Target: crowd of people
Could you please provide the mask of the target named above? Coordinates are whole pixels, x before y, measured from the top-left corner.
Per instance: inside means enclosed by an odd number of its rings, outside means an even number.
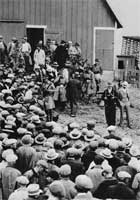
[[[107,131],[107,135],[99,134],[96,129],[96,122],[92,120],[80,126],[76,121],[65,125],[58,122],[59,114],[53,111],[57,108],[63,111],[68,101],[70,102],[71,115],[73,118],[76,114],[78,100],[86,96],[88,100],[94,95],[99,92],[101,80],[101,76],[103,72],[98,59],[95,60],[95,64],[91,65],[82,60],[80,45],[77,43],[73,45],[72,41],[67,42],[63,41],[59,44],[54,41],[48,40],[45,47],[40,40],[31,59],[31,46],[27,41],[27,37],[24,37],[21,45],[15,37],[6,47],[2,36],[0,36],[0,139],[0,199],[5,200],[32,200],[36,199],[51,200],[78,200],[82,199],[86,200],[103,199],[139,199],[140,192],[139,189],[139,166],[140,148],[133,143],[132,138],[127,137],[121,138],[118,135],[114,120],[115,118],[116,99],[120,98],[123,108],[121,111],[122,123],[123,121],[123,113],[127,106],[128,99],[125,89],[126,82],[123,83],[119,90],[119,97],[117,91],[111,83],[108,83],[108,87],[103,94],[102,99],[105,103],[105,112],[108,126]]]

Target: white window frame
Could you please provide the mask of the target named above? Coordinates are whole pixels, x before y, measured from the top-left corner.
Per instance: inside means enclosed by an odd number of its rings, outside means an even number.
[[[28,24],[26,25],[26,29],[29,28],[37,28],[35,29],[39,28],[37,29],[43,29],[44,30],[43,33],[44,44],[46,44],[46,35],[45,37],[46,34],[45,33],[47,29],[47,26],[45,25],[34,25],[30,24],[32,25]]]
[[[95,54],[96,40],[96,30],[113,30],[114,32],[114,49],[113,64],[113,71],[115,68],[115,60],[116,54],[115,47],[116,35],[116,31],[117,27],[116,29],[116,24],[115,22],[115,27],[94,27],[93,30],[93,65],[95,62],[96,54]]]

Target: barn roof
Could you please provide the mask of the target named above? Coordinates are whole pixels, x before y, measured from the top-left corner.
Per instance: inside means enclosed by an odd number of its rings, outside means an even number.
[[[114,8],[111,6],[108,0],[105,0],[107,5],[111,12],[114,18],[117,23],[117,28],[123,28],[123,27],[120,21],[116,15],[115,12]]]

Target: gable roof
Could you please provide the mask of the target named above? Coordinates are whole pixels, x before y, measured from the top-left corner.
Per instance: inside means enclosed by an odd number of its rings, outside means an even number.
[[[115,13],[115,12],[110,4],[108,0],[105,0],[106,3],[111,13],[115,19],[115,20],[117,23],[117,28],[123,28],[122,24],[121,23]]]

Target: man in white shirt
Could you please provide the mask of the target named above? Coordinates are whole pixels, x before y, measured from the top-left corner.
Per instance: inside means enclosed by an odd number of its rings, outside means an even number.
[[[40,44],[38,44],[36,49],[34,53],[34,59],[35,65],[44,66],[45,64],[45,51],[42,49]]]
[[[32,62],[30,54],[31,52],[31,47],[29,43],[27,41],[27,37],[24,37],[22,41],[21,50],[22,53],[25,61],[25,69],[27,73],[31,71],[31,68]]]

